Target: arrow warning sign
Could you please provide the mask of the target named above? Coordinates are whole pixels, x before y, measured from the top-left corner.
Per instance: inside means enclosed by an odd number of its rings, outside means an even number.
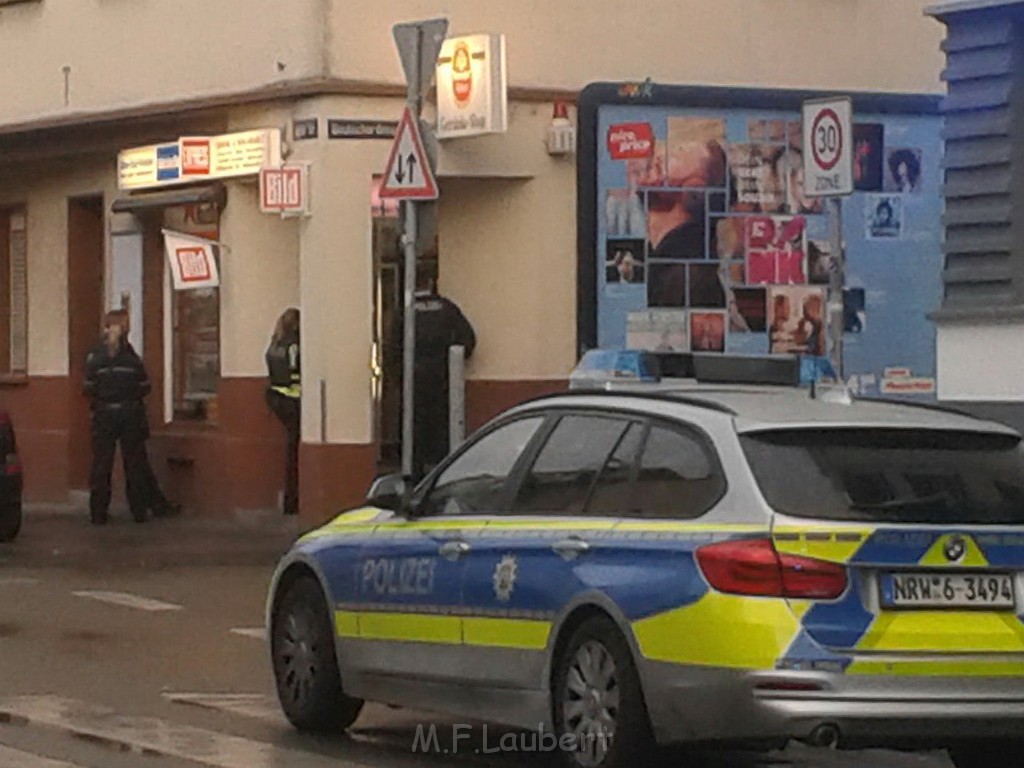
[[[417,121],[413,118],[411,110],[407,107],[404,112],[392,147],[379,194],[383,198],[419,200],[432,200],[438,198],[438,189],[436,181],[425,152],[422,139]]]

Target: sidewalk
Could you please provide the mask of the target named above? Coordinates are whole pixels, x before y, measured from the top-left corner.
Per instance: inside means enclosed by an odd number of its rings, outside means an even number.
[[[112,512],[109,523],[104,526],[91,526],[86,513],[26,511],[21,533],[14,542],[0,545],[0,566],[37,568],[62,567],[89,569],[127,568],[164,568],[189,566],[242,565],[264,565],[271,567],[307,527],[296,518],[267,513],[238,514],[216,518],[183,516],[137,524],[125,513]]]

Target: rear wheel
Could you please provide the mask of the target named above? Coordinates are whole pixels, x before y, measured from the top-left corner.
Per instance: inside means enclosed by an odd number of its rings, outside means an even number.
[[[20,504],[10,504],[0,508],[0,542],[8,542],[14,540],[19,533],[22,523],[22,512]]]
[[[273,614],[271,633],[273,665],[279,701],[288,720],[299,730],[314,732],[335,732],[348,728],[359,715],[363,702],[344,694],[335,651],[335,639],[326,601],[317,581],[312,576],[303,576],[288,585]]]
[[[618,629],[610,619],[599,616],[584,621],[571,637],[557,661],[553,690],[554,723],[560,746],[565,750],[566,761],[575,768],[621,768],[626,765],[636,765],[653,744],[639,677],[628,646]]]
[[[963,743],[950,748],[949,753],[953,765],[957,768],[1004,768],[1015,763],[1021,753],[1021,749],[1024,745],[1024,741],[995,739],[989,741],[969,742]]]

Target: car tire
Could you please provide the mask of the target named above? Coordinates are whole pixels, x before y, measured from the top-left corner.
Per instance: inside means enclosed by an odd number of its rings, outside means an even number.
[[[279,701],[288,720],[299,730],[316,733],[340,732],[352,725],[362,709],[363,702],[344,693],[335,650],[335,636],[326,601],[318,582],[312,576],[302,576],[288,585],[278,601],[272,616],[271,649],[274,673]]]
[[[966,742],[949,748],[949,754],[951,761],[956,768],[1002,768],[1012,763],[1011,755],[1019,755],[1021,749],[1024,745],[1024,741],[995,739],[991,741],[977,742]]]
[[[557,659],[552,689],[553,720],[558,741],[565,763],[573,768],[620,768],[644,763],[642,758],[654,745],[639,676],[628,644],[615,624],[607,617],[597,616],[585,620],[574,632]]]
[[[0,508],[0,543],[13,541],[17,536],[20,531],[22,523],[22,510],[19,503]]]

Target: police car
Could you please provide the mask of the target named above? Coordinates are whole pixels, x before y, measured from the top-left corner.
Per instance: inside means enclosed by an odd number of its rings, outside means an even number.
[[[948,747],[958,768],[984,765],[1024,733],[1024,461],[1020,435],[1008,427],[933,407],[854,399],[842,387],[800,384],[801,360],[686,356],[682,380],[667,380],[640,353],[602,353],[602,372],[582,369],[571,391],[514,407],[478,432],[407,496],[395,477],[376,482],[366,507],[348,512],[300,539],[275,571],[267,608],[272,660],[281,706],[293,725],[305,730],[344,728],[355,722],[364,700],[423,709],[549,732],[572,765],[612,767],[635,761],[637,750],[653,743],[740,743],[771,747],[796,739],[820,746]]]

